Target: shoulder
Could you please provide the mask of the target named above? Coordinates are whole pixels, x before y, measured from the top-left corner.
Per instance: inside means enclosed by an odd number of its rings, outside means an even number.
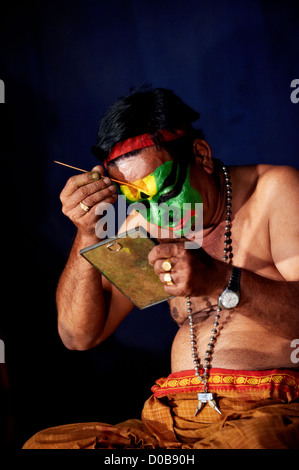
[[[258,179],[258,183],[259,187],[263,190],[278,188],[290,190],[294,189],[298,189],[299,177],[299,171],[291,166],[285,166],[263,165],[258,165],[257,168]]]
[[[284,209],[286,212],[294,210],[298,203],[299,193],[299,171],[293,167],[287,166],[283,166],[261,165],[258,172],[256,188],[256,196],[260,202],[264,205],[268,204],[269,209]]]
[[[276,267],[285,279],[291,281],[299,281],[299,273],[298,269],[299,263],[299,203],[299,171],[294,168],[286,166],[269,167],[260,176],[257,190],[258,196],[258,204],[264,206],[264,214],[266,211],[267,216],[272,258]]]
[[[299,171],[291,166],[277,165],[270,165],[262,164],[260,165],[251,165],[234,167],[233,171],[236,181],[236,185],[241,192],[247,190],[248,195],[254,195],[258,202],[263,202],[263,205],[274,200],[276,204],[282,201],[299,197]]]

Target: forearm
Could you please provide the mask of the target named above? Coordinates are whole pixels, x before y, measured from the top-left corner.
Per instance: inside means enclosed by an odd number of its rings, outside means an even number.
[[[278,281],[265,278],[245,269],[242,269],[241,280],[241,301],[237,308],[239,313],[252,318],[279,335],[287,338],[294,337],[298,338],[299,332],[298,310],[299,294],[299,282],[289,281]]]
[[[295,281],[275,280],[264,277],[242,267],[240,289],[241,293],[240,302],[235,309],[236,315],[243,315],[250,318],[276,334],[286,338],[294,337],[299,338],[299,323],[298,316],[299,294],[299,282]],[[232,270],[232,266],[217,260],[209,257],[205,259],[203,251],[200,256],[205,262],[205,268],[199,271],[197,284],[202,301],[202,309],[206,308],[206,299],[209,298],[209,303],[213,305],[218,303],[218,299],[221,294],[228,285]],[[206,294],[207,298],[203,296]]]
[[[97,344],[97,340],[104,328],[106,317],[105,297],[102,283],[101,274],[80,255],[80,249],[92,244],[91,241],[77,235],[74,243],[67,263],[58,284],[56,297],[58,314],[58,331],[63,342],[69,349],[87,349]]]

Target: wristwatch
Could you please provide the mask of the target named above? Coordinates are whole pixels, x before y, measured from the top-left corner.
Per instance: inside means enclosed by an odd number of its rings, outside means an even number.
[[[241,269],[237,267],[233,266],[232,268],[232,272],[230,280],[228,286],[219,297],[218,306],[223,309],[230,309],[234,308],[239,304],[240,298],[240,285]]]

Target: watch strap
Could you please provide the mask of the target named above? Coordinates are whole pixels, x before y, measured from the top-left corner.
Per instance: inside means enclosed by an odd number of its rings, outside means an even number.
[[[232,268],[232,272],[230,280],[228,285],[228,289],[239,293],[240,291],[240,286],[241,270],[240,268],[233,266]]]

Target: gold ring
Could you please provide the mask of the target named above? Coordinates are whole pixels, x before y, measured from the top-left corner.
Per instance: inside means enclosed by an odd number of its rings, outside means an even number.
[[[90,209],[90,207],[86,205],[82,202],[80,202],[80,207],[86,212],[88,212]]]
[[[173,267],[171,263],[171,260],[170,259],[166,259],[162,264],[162,269],[163,267],[164,271],[171,271],[172,267]]]
[[[171,275],[168,271],[166,274],[165,272],[163,279],[167,286],[168,285],[174,285]]]

